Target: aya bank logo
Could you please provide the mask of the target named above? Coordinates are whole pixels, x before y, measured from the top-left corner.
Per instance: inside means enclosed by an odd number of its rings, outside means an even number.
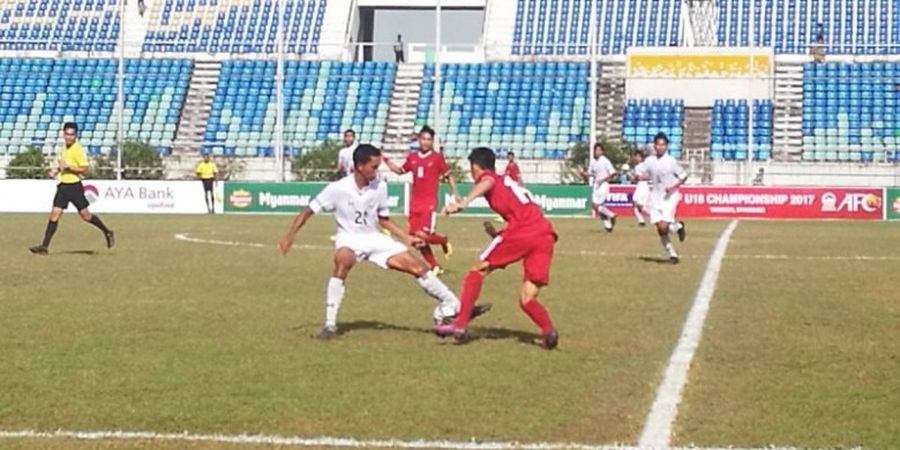
[[[83,190],[85,198],[87,199],[89,204],[94,204],[99,198],[99,191],[97,187],[91,184],[83,185]]]
[[[822,212],[840,212],[844,211],[851,212],[857,212],[861,211],[868,212],[875,212],[881,210],[882,202],[880,195],[872,193],[853,193],[851,192],[843,193],[843,198],[832,192],[825,192],[821,198],[821,208]]]

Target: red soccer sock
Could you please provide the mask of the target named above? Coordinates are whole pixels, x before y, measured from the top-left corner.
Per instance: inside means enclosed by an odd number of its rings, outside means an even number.
[[[438,266],[438,263],[431,248],[427,245],[420,248],[420,251],[430,268],[434,268],[434,267]]]
[[[462,291],[460,297],[461,307],[456,319],[454,326],[458,329],[465,329],[471,317],[472,311],[479,296],[484,276],[481,272],[473,271],[469,271],[463,283]]]
[[[547,334],[553,327],[549,314],[545,308],[535,299],[531,299],[525,303],[520,305],[522,309],[529,317],[541,330],[541,334]]]
[[[446,236],[435,233],[430,233],[432,234],[427,235],[426,240],[429,244],[438,245],[444,245],[448,242],[448,238]]]

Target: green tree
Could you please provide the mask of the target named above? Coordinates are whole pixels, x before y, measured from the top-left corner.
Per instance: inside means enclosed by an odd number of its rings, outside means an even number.
[[[24,179],[42,179],[47,178],[50,168],[48,163],[39,147],[30,147],[29,149],[15,156],[8,164],[6,170],[6,174],[7,178]]]
[[[340,145],[336,142],[330,140],[326,140],[317,147],[304,152],[292,160],[291,171],[295,174],[298,181],[332,181],[335,177],[335,168]]]
[[[579,142],[569,148],[561,176],[561,182],[568,184],[581,184],[585,182],[579,174],[586,169],[589,160],[592,156],[592,150],[587,142]],[[614,167],[619,168],[624,163],[629,161],[631,156],[638,148],[635,144],[627,141],[614,141],[600,137],[597,142],[600,143],[604,150],[604,154],[610,161]]]
[[[122,146],[122,153],[123,179],[162,179],[166,176],[162,159],[157,150],[144,141],[125,141]],[[117,152],[113,151],[110,155],[100,155],[92,158],[92,166],[90,174],[92,178],[107,179],[116,179]]]

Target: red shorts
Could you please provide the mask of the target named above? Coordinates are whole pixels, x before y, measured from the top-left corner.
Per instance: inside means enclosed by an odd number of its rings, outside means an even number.
[[[554,246],[557,238],[553,232],[539,234],[502,233],[494,238],[481,255],[480,259],[489,263],[492,268],[503,268],[519,260],[523,260],[523,279],[540,286],[548,285],[549,281],[549,272],[552,260]]]
[[[433,210],[422,210],[420,211],[410,212],[408,218],[408,230],[411,234],[422,231],[428,234],[431,234],[435,232],[436,218],[436,212]]]

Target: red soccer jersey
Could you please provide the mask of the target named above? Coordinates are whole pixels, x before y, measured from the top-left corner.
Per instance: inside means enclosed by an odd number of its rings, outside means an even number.
[[[410,206],[410,211],[436,210],[437,205],[438,191],[441,178],[449,169],[442,155],[434,151],[430,151],[426,153],[416,152],[408,154],[402,168],[412,174],[413,182],[411,191]]]
[[[484,195],[491,209],[500,215],[508,223],[504,232],[521,232],[540,234],[547,232],[553,233],[553,227],[545,218],[540,208],[533,200],[530,192],[509,177],[499,175],[492,171],[485,171],[477,178],[476,183],[486,178],[492,178],[494,183],[491,189]]]
[[[519,182],[520,180],[520,170],[515,162],[511,162],[507,165],[504,176],[508,176],[514,180],[514,181]]]

